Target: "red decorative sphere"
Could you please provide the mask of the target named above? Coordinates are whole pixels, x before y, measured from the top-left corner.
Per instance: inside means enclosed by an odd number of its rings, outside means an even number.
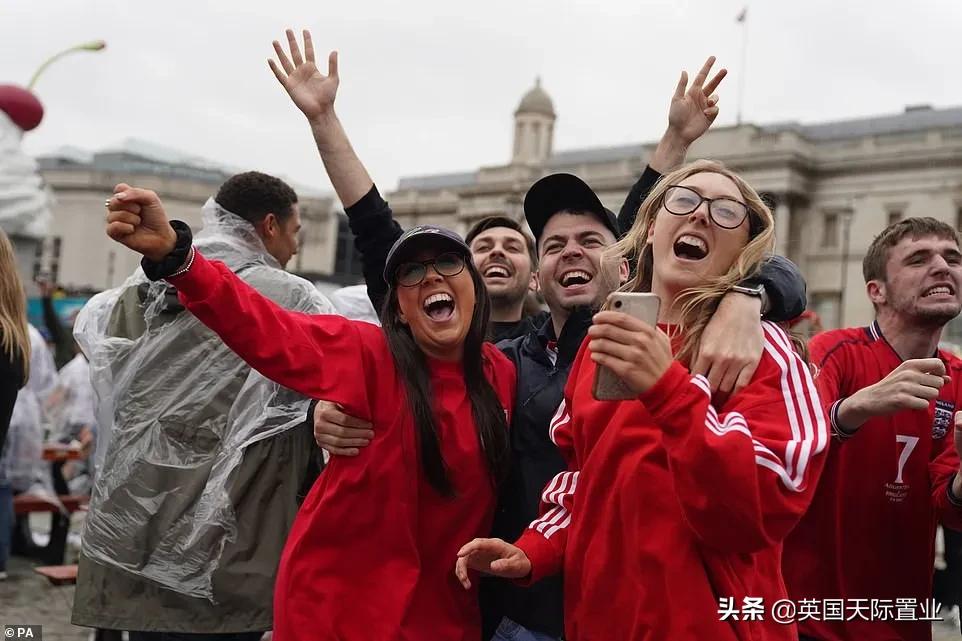
[[[25,131],[30,131],[39,125],[43,117],[44,112],[42,104],[36,96],[29,90],[15,85],[0,85],[0,107],[15,124]]]

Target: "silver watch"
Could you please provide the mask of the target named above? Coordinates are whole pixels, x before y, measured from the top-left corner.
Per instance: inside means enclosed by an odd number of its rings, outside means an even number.
[[[735,285],[731,287],[731,291],[750,296],[759,298],[761,302],[761,315],[763,316],[769,312],[769,298],[763,284],[757,284],[759,285],[751,286]]]

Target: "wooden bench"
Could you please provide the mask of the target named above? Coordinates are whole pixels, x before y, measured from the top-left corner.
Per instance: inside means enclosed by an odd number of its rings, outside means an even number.
[[[14,552],[21,555],[34,558],[53,566],[64,563],[67,537],[70,526],[70,514],[79,511],[85,511],[89,502],[89,496],[61,494],[58,498],[67,514],[61,512],[61,507],[47,497],[27,494],[21,494],[14,497],[14,511],[17,516],[14,535]],[[49,540],[46,546],[38,546],[34,541],[29,522],[29,514],[36,513],[51,513],[51,527]]]
[[[76,584],[78,571],[78,567],[75,563],[74,565],[44,566],[34,568],[34,572],[46,578],[51,584],[56,586]]]
[[[14,497],[14,511],[16,515],[23,515],[35,512],[49,512],[54,513],[60,511],[60,506],[44,497],[35,495],[25,494],[21,494]],[[84,495],[60,495],[58,499],[68,513],[85,510],[90,498]]]

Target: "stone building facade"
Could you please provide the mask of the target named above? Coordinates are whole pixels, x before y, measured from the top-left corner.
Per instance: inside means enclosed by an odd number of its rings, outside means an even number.
[[[139,258],[135,253],[111,241],[104,233],[104,202],[118,182],[124,182],[156,191],[162,197],[170,217],[186,221],[197,231],[201,226],[201,207],[233,172],[221,167],[183,157],[170,150],[139,141],[129,141],[120,147],[91,154],[67,148],[38,158],[41,173],[54,195],[53,216],[47,236],[24,275],[31,294],[35,293],[33,279],[42,274],[71,289],[100,290],[120,285],[138,266]],[[301,249],[288,265],[289,270],[314,280],[326,280],[336,274],[337,241],[347,223],[331,195],[298,189],[302,222]],[[344,282],[356,282],[357,276],[344,275]]]

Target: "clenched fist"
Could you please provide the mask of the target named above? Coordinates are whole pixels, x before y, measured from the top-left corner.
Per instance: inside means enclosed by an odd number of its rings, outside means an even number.
[[[141,254],[152,261],[161,261],[175,249],[177,236],[170,224],[160,199],[153,191],[135,188],[121,182],[115,187],[113,196],[107,201],[106,232],[111,239]]]
[[[939,392],[948,379],[944,364],[939,358],[907,359],[881,381],[873,385],[864,388],[844,400],[839,407],[838,418],[845,431],[853,432],[869,419],[875,416],[887,416],[903,410],[924,410],[939,396]]]

